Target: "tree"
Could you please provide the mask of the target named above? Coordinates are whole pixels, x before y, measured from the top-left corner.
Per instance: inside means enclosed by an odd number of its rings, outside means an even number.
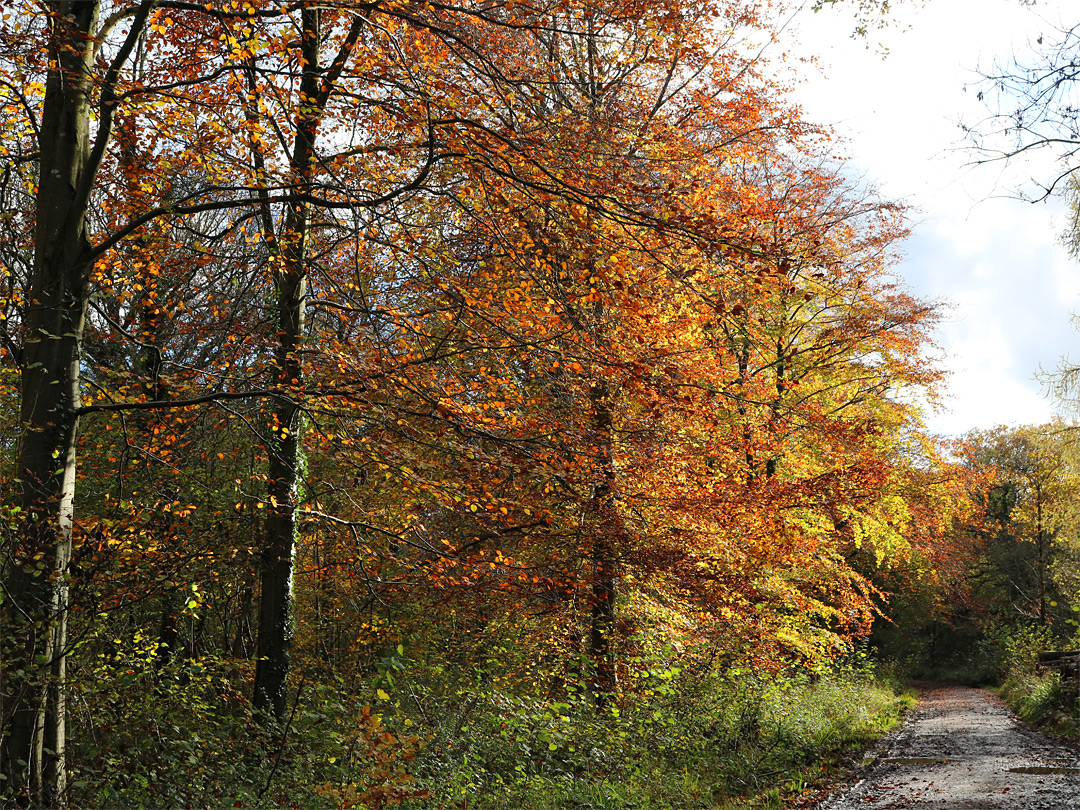
[[[989,534],[986,557],[979,575],[981,593],[1010,623],[1027,620],[1043,628],[1069,618],[1068,607],[1073,600],[1058,588],[1053,575],[1056,557],[1075,530],[1072,504],[1078,484],[1060,425],[973,433],[968,439],[966,458],[981,476],[972,496],[987,517]]]
[[[571,98],[600,91],[583,91],[582,55],[591,48],[593,70],[597,69],[601,36],[612,68],[587,80],[595,87],[609,81],[612,98],[629,78],[663,69],[670,79],[682,61],[678,54],[670,59],[643,32],[643,22],[653,20],[674,32],[711,11],[691,5],[660,3],[653,7],[555,11],[543,16],[441,10],[431,19],[407,9],[387,10],[387,27],[362,43],[366,51],[347,66],[362,27],[355,16],[329,71],[320,75],[315,22],[302,24],[309,46],[302,60],[303,73],[297,93],[297,136],[288,170],[278,186],[301,188],[294,203],[306,209],[283,232],[272,236],[272,209],[263,205],[264,237],[281,246],[307,245],[306,207],[370,209],[369,235],[383,225],[394,240],[415,241],[410,195],[428,204],[457,194],[463,172],[489,188],[504,186],[507,194],[522,194],[541,205],[573,200],[581,212],[604,219],[646,222],[653,216],[648,206],[610,183],[609,150],[622,148],[628,134],[596,117],[595,98],[583,106]],[[269,511],[267,557],[277,569],[263,586],[264,616],[260,658],[256,689],[279,716],[284,713],[289,587],[302,430],[301,410],[328,400],[309,390],[306,407],[297,404],[305,376],[299,355],[307,300],[302,293],[308,272],[301,254],[282,252],[282,259],[291,269],[276,278],[298,293],[276,308],[286,318],[275,331],[284,340],[276,363],[283,370],[276,388],[291,390],[272,422]],[[385,301],[385,306],[336,301],[334,307],[357,316],[348,335],[353,356],[346,372],[337,356],[336,371],[358,382],[375,376],[394,399],[379,403],[387,411],[425,391],[417,368],[440,361],[407,339],[428,316],[411,311],[406,304],[431,305],[422,288],[401,287],[408,300],[386,294],[397,287],[392,270],[373,273],[372,288],[357,292]],[[267,100],[285,95],[270,80],[259,86],[264,69],[253,56],[248,83],[248,125],[254,128],[266,113],[254,111]],[[351,131],[354,141],[334,145],[335,153],[316,158],[313,135],[317,124]],[[651,113],[635,95],[624,106],[633,116],[656,115],[670,88],[658,81]],[[254,177],[273,176],[269,148],[255,143]],[[450,291],[445,278],[411,279],[437,298]],[[364,115],[343,105],[344,99],[378,98]],[[640,141],[652,135],[647,117],[633,136]],[[490,347],[457,345],[456,352],[487,353]],[[578,159],[586,170],[567,161],[575,134]],[[428,73],[432,53],[441,54],[438,75]],[[587,127],[599,127],[610,137],[582,136]],[[334,294],[352,297],[348,284],[338,283]],[[545,339],[533,333],[513,338],[527,343]],[[312,340],[312,365],[320,361],[319,343]],[[546,60],[521,60],[522,53],[541,57],[547,48]],[[328,231],[340,226],[327,218],[319,224]],[[461,73],[453,87],[444,80],[449,73]],[[534,110],[516,100],[533,95]],[[373,403],[353,396],[353,403],[363,408]],[[476,95],[477,87],[491,88],[487,98]],[[616,48],[616,36],[631,44]],[[686,52],[692,52],[687,41],[677,40]],[[331,120],[326,105],[337,104]],[[267,76],[291,76],[287,69]],[[323,178],[312,180],[317,165]],[[343,387],[327,378],[330,389]],[[486,62],[472,61],[481,52]]]
[[[103,222],[94,216],[112,191],[130,188],[114,171],[132,167],[129,138],[116,149],[115,128],[133,123],[132,111],[154,109],[178,85],[194,90],[216,78],[188,68],[199,63],[183,47],[170,49],[171,71],[158,62],[149,70],[130,71],[133,58],[153,52],[169,21],[149,0],[127,8],[94,2],[54,2],[20,8],[4,17],[4,40],[12,44],[7,63],[21,84],[4,83],[21,148],[12,165],[30,164],[36,172],[33,264],[25,293],[17,298],[18,345],[4,347],[19,356],[21,433],[15,463],[19,483],[17,540],[5,568],[4,637],[11,653],[5,656],[3,741],[0,745],[0,770],[7,779],[6,788],[23,803],[63,804],[65,793],[65,679],[73,507],[79,416],[103,406],[83,406],[80,379],[87,306],[95,275],[125,239],[138,241],[140,228],[156,220],[255,203],[245,189],[204,182],[188,193],[169,197],[169,158],[182,154],[191,166],[206,149],[207,121],[193,133],[165,114],[144,117],[167,148],[155,164],[160,174],[142,180],[156,183],[160,195],[151,208],[134,212],[113,207]],[[37,143],[36,153],[24,145],[31,136]]]
[[[65,748],[65,662],[67,650],[68,566],[71,556],[72,509],[75,480],[75,446],[81,394],[79,382],[82,338],[90,277],[94,260],[87,219],[94,183],[112,130],[118,73],[133,51],[152,4],[144,3],[99,84],[94,81],[99,6],[98,2],[48,4],[47,44],[49,63],[38,133],[40,155],[36,199],[34,264],[21,321],[21,433],[15,465],[20,486],[20,538],[15,558],[5,568],[5,639],[12,647],[5,663],[5,713],[9,718],[3,739],[0,768],[14,792],[49,805],[62,802],[66,787]],[[92,99],[95,93],[101,102],[95,139],[91,141]],[[37,675],[44,664],[49,674],[45,680]]]

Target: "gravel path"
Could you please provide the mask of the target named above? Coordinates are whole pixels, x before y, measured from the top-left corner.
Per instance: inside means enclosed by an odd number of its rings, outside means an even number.
[[[882,810],[900,808],[922,810],[1080,810],[1080,748],[1060,744],[1023,726],[997,696],[985,690],[949,685],[936,685],[920,689],[921,701],[902,727],[881,740],[859,770],[860,781],[818,805],[819,810]]]

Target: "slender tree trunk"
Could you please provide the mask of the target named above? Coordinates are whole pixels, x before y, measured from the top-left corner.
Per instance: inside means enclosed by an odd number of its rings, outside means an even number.
[[[163,594],[160,600],[161,616],[155,662],[155,671],[160,672],[171,662],[178,646],[180,628],[178,621],[178,615],[181,609],[181,605],[177,593],[170,591]]]
[[[4,638],[3,705],[4,734],[0,750],[0,772],[6,777],[3,788],[26,806],[61,807],[66,797],[66,662],[69,565],[72,547],[72,513],[75,479],[75,447],[80,399],[79,374],[90,262],[90,246],[86,224],[85,191],[89,166],[90,79],[98,2],[50,3],[50,63],[40,129],[40,170],[36,204],[35,261],[22,324],[20,439],[15,462],[22,524],[12,567],[5,572]]]
[[[594,567],[590,637],[590,656],[593,661],[595,698],[596,705],[602,708],[617,688],[616,665],[613,640],[615,625],[616,568],[614,549],[601,530],[601,535],[594,540],[592,560]]]
[[[234,657],[246,659],[250,658],[255,648],[252,618],[252,610],[254,591],[252,582],[245,582],[240,592],[240,605],[236,621],[236,628],[230,643],[226,643],[224,647]]]
[[[280,394],[275,401],[271,434],[268,472],[268,508],[260,570],[261,592],[253,706],[282,721],[285,716],[293,621],[292,615],[293,557],[297,534],[296,508],[304,472],[303,450],[304,412],[289,391],[299,391],[305,382],[302,354],[305,335],[308,281],[309,203],[305,198],[313,185],[317,131],[332,89],[354,48],[364,25],[364,16],[356,15],[331,65],[325,69],[319,64],[322,38],[320,10],[304,5],[301,11],[301,78],[290,170],[294,190],[286,207],[284,225],[276,236],[269,202],[263,206],[263,227],[272,242],[273,272],[277,291],[278,341],[274,355]],[[265,178],[265,164],[258,146],[252,145],[257,174]],[[254,64],[249,75],[254,91]]]
[[[298,494],[304,471],[302,444],[304,431],[304,413],[293,398],[283,393],[275,402],[271,432],[268,477],[268,508],[261,564],[261,594],[254,699],[254,707],[280,720],[285,718],[293,620],[293,557],[297,534],[296,510]],[[309,236],[309,206],[297,193],[287,206],[284,225],[278,241],[274,270],[278,308],[278,343],[275,354],[279,388],[284,392],[302,387],[304,370],[301,353],[305,332],[308,278],[307,247]],[[303,72],[300,87],[301,104],[297,119],[291,166],[296,191],[305,193],[312,180],[315,141],[321,108],[315,101],[322,95],[322,79],[319,67],[320,33],[319,10],[306,8],[301,12]]]
[[[592,406],[592,428],[597,451],[591,508],[596,519],[591,554],[594,572],[592,587],[589,644],[589,656],[592,663],[594,702],[601,709],[617,688],[617,670],[613,640],[615,628],[615,601],[617,593],[617,556],[615,542],[619,534],[619,521],[614,502],[613,422],[610,407],[608,385],[602,381],[591,384],[589,395]]]
[[[283,719],[286,712],[286,685],[290,664],[290,651],[293,632],[292,608],[293,594],[293,556],[297,533],[296,510],[299,486],[303,475],[302,445],[304,428],[302,411],[293,400],[283,396],[275,402],[268,475],[268,510],[261,564],[261,591],[254,701],[255,709],[270,711],[275,718]],[[304,300],[306,296],[306,276],[285,272],[279,292],[281,343],[276,351],[282,389],[300,385],[302,370],[298,352],[304,327]]]
[[[777,470],[779,459],[778,451],[775,445],[785,393],[786,379],[786,354],[784,342],[785,336],[782,331],[775,341],[776,357],[774,366],[775,382],[775,392],[773,401],[770,406],[769,429],[773,445],[769,449],[770,455],[765,464],[765,475],[767,479],[773,478]]]
[[[1044,628],[1047,624],[1047,596],[1046,573],[1046,540],[1043,522],[1043,497],[1041,487],[1037,484],[1035,488],[1037,503],[1036,507],[1037,511],[1036,532],[1038,563],[1039,595],[1039,625]]]
[[[746,467],[746,480],[748,484],[753,482],[756,477],[756,461],[753,450],[752,435],[748,413],[746,392],[749,373],[749,359],[750,353],[749,338],[744,336],[736,352],[738,367],[738,376],[736,381],[740,391],[737,409],[742,425],[742,436]]]

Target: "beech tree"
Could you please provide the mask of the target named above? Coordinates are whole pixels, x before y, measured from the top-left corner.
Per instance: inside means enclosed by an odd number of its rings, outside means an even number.
[[[140,228],[158,219],[255,203],[246,190],[205,183],[169,199],[169,155],[158,155],[156,178],[160,197],[147,211],[112,210],[113,218],[100,229],[91,214],[108,196],[113,167],[125,168],[124,149],[113,151],[115,127],[136,121],[131,110],[151,108],[177,86],[194,87],[213,80],[178,58],[181,75],[165,69],[130,71],[132,60],[152,50],[151,39],[169,32],[153,1],[126,7],[103,6],[97,2],[59,2],[21,8],[4,18],[4,38],[12,46],[8,62],[21,84],[6,83],[10,110],[19,117],[18,137],[36,139],[35,235],[33,264],[25,293],[16,298],[21,407],[16,476],[20,485],[17,539],[5,569],[5,637],[4,724],[0,769],[7,779],[6,787],[22,801],[52,805],[65,801],[65,669],[77,432],[80,415],[105,406],[83,406],[80,376],[86,310],[95,273],[125,239],[137,239]],[[171,119],[149,116],[139,121],[176,145],[184,137]],[[130,187],[122,178],[115,189]]]
[[[81,396],[79,381],[82,336],[94,255],[87,220],[96,178],[113,125],[119,74],[133,51],[152,4],[144,3],[101,79],[95,82],[99,3],[58,3],[46,6],[48,67],[39,122],[35,120],[39,151],[33,268],[21,317],[21,434],[15,463],[20,487],[20,538],[15,557],[5,567],[5,644],[10,645],[5,663],[4,696],[5,725],[0,766],[11,790],[50,805],[62,802],[65,791],[65,667],[67,651],[68,565],[71,555],[72,510],[75,480],[75,444]],[[91,138],[92,102],[101,100],[95,135]]]
[[[373,140],[360,148],[350,145],[320,159],[322,170],[330,169],[325,187],[336,199],[313,201],[326,208],[371,209],[371,233],[383,223],[411,240],[406,195],[429,199],[452,193],[459,180],[439,164],[455,165],[489,186],[498,182],[542,200],[570,200],[599,217],[647,221],[652,214],[639,201],[609,185],[606,170],[591,176],[567,162],[570,135],[597,123],[594,114],[567,100],[582,92],[583,64],[565,68],[559,60],[578,60],[595,45],[600,28],[627,38],[632,44],[620,53],[626,75],[605,75],[612,87],[645,69],[632,58],[638,53],[654,71],[663,54],[649,55],[639,28],[650,19],[663,20],[674,38],[686,16],[697,23],[708,11],[659,3],[655,8],[592,10],[583,22],[571,8],[546,19],[531,12],[498,14],[443,10],[428,19],[405,9],[387,9],[387,28],[364,42],[364,57],[350,55],[362,28],[356,16],[327,75],[320,75],[314,33],[304,35],[311,40],[297,97],[300,122],[287,182],[304,188],[303,206],[311,203],[315,123],[352,128],[353,137]],[[258,670],[256,687],[271,695],[275,714],[283,715],[289,579],[295,520],[285,520],[291,528],[277,532],[278,514],[293,513],[302,429],[296,402],[274,418],[272,430],[293,449],[271,451],[269,517],[266,555],[279,570],[263,587],[263,606],[277,615],[273,622],[265,614],[261,648],[260,660],[274,660]],[[377,368],[363,365],[382,335],[409,335],[418,316],[392,297],[375,313],[367,302],[333,304],[360,317],[351,336],[354,367],[348,373],[353,380],[387,376],[392,394],[407,400],[416,394],[415,366],[436,361],[412,342],[388,341]],[[304,379],[298,341],[302,340],[304,261],[299,254],[292,256],[291,304],[279,304],[279,312],[292,312],[276,331],[289,345],[279,351],[280,384],[297,390]],[[617,142],[602,138],[578,139],[579,157],[594,167]],[[380,99],[371,105],[370,120],[342,107],[330,122],[322,111],[333,99]],[[261,68],[254,58],[247,90],[252,111],[269,90],[258,86]],[[261,143],[254,147],[256,177],[269,174],[270,161]],[[524,53],[544,54],[538,47],[550,50],[537,75],[519,57]],[[524,114],[515,110],[515,96],[535,94],[537,108]],[[307,238],[287,227],[274,241],[307,244]],[[442,277],[421,281],[442,286],[442,295],[453,294]],[[439,74],[426,73],[433,54],[439,54]],[[375,274],[374,288],[393,284],[387,275]],[[270,236],[271,210],[264,206],[264,235]],[[447,73],[460,72],[458,84],[446,85]],[[459,351],[489,351],[488,347],[457,347]],[[472,64],[471,57],[483,53],[487,63]],[[402,77],[386,87],[387,72]],[[262,114],[250,112],[247,123],[252,126]],[[486,99],[476,93],[481,86],[491,89]],[[549,42],[551,25],[557,25],[558,36]],[[298,134],[310,116],[308,135]],[[669,79],[680,60],[666,67]],[[273,669],[273,686],[262,676]],[[537,335],[522,335],[519,340],[536,341]],[[300,228],[305,217],[296,216],[293,224]],[[657,82],[662,102],[666,86]],[[298,156],[302,140],[308,152]]]
[[[164,672],[182,634],[227,656],[256,657],[250,680],[239,676],[261,718],[287,723],[293,635],[318,664],[357,679],[433,605],[453,605],[474,638],[502,620],[530,628],[530,650],[551,642],[565,689],[581,673],[598,706],[616,700],[641,627],[663,615],[671,637],[756,648],[755,661],[820,660],[867,624],[877,594],[854,560],[863,544],[886,556],[901,547],[909,517],[889,497],[907,472],[890,435],[919,428],[896,391],[934,382],[922,354],[933,313],[888,277],[892,246],[904,233],[900,208],[854,192],[820,156],[827,139],[784,104],[765,61],[737,38],[769,30],[757,4],[661,0],[556,5],[234,4],[227,9],[149,0],[132,6],[92,3],[29,4],[5,26],[4,200],[0,252],[11,279],[4,293],[4,360],[20,363],[17,481],[4,579],[3,789],[26,805],[65,802],[65,693],[71,587],[85,600],[81,629],[92,639],[113,621],[155,641],[153,672]],[[73,518],[78,452],[87,457],[78,519]]]

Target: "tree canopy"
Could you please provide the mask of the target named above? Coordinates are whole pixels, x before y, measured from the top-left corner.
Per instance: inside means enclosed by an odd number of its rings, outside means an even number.
[[[1028,439],[972,440],[969,463],[995,471],[961,504],[965,473],[942,456],[911,403],[941,379],[930,358],[936,310],[906,290],[892,270],[907,230],[905,207],[852,180],[834,157],[830,132],[802,119],[759,47],[774,32],[767,4],[734,0],[585,0],[567,3],[344,3],[23,2],[5,10],[0,28],[0,264],[0,442],[9,471],[2,490],[3,658],[0,795],[27,807],[131,800],[154,783],[111,783],[102,775],[135,749],[149,772],[204,767],[162,738],[204,722],[262,763],[265,783],[236,789],[254,803],[269,802],[299,704],[331,690],[413,701],[392,732],[370,705],[332,716],[343,748],[307,799],[369,808],[420,797],[414,763],[445,673],[495,680],[510,703],[530,695],[601,718],[664,691],[677,673],[818,672],[847,657],[885,611],[889,594],[966,564],[957,527],[975,513],[1026,540],[1053,544],[1059,518],[1031,492],[1063,497],[1028,468]],[[1051,593],[1044,580],[1038,603],[1045,620]]]

